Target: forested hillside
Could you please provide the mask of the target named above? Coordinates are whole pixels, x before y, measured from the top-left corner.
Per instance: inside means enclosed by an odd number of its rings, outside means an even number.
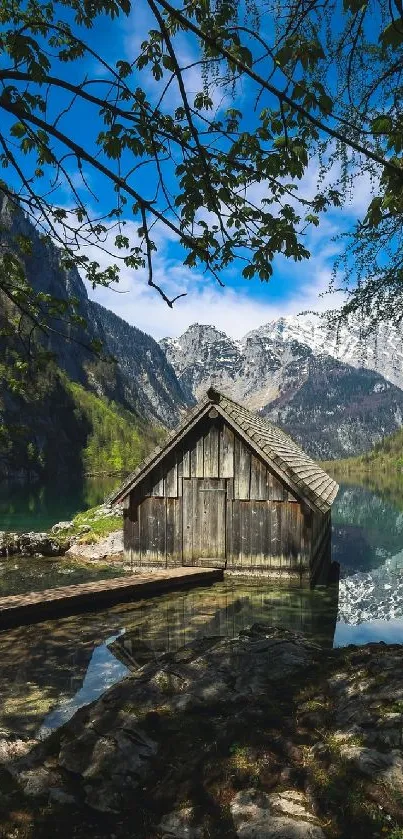
[[[385,437],[380,441],[374,445],[372,449],[359,456],[332,462],[331,465],[333,469],[346,474],[350,472],[357,473],[369,473],[376,472],[403,473],[403,429],[400,429],[390,435]]]
[[[103,397],[87,391],[83,386],[72,382],[53,364],[49,364],[45,375],[38,371],[23,394],[0,393],[0,479],[9,478],[35,479],[44,476],[67,481],[78,480],[86,473],[125,471],[131,471],[160,438],[163,432],[135,415]]]
[[[0,243],[15,250],[27,281],[45,304],[52,298],[64,305],[74,298],[83,321],[68,322],[58,315],[53,318],[50,330],[32,332],[32,323],[22,316],[17,304],[4,293],[0,294],[0,479],[46,476],[53,479],[75,480],[85,472],[110,472],[131,470],[155,443],[164,427],[176,424],[188,402],[172,368],[156,341],[88,299],[86,289],[76,268],[66,269],[61,266],[59,250],[38,232],[22,211],[11,206],[0,190]],[[89,341],[98,341],[102,347],[97,353],[88,348]]]
[[[75,412],[77,417],[80,413],[83,425],[88,424],[90,429],[83,448],[81,457],[84,470],[87,474],[94,473],[132,471],[151,449],[165,435],[162,428],[150,426],[130,412],[124,409],[116,404],[87,391],[80,385],[70,382],[65,384],[72,395],[76,405]]]

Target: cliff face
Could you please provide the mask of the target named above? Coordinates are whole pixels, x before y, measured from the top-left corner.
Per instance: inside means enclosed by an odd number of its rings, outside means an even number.
[[[320,459],[342,458],[368,449],[375,442],[392,433],[402,423],[403,411],[403,392],[374,372],[362,369],[356,369],[327,356],[311,356],[308,360],[305,380],[294,391],[290,390],[265,408],[264,413],[283,428],[315,458]]]
[[[77,269],[66,271],[61,267],[59,250],[42,237],[20,209],[16,211],[0,192],[0,240],[8,249],[18,252],[23,262],[27,279],[34,290],[64,301],[73,298],[77,301],[79,314],[85,319],[86,327],[55,320],[52,324],[55,330],[40,338],[41,342],[53,355],[53,360],[40,369],[33,370],[23,395],[5,386],[0,386],[0,479],[44,475],[53,478],[77,478],[88,468],[107,469],[112,458],[115,468],[132,469],[157,440],[156,426],[173,427],[192,398],[179,383],[174,371],[157,342],[90,300]],[[9,300],[0,295],[0,320],[3,326],[13,310]],[[102,342],[102,359],[85,347],[94,339]],[[31,243],[27,253],[18,247],[19,237],[23,237]],[[71,383],[82,388],[94,398],[90,403]],[[104,439],[104,465],[100,464]],[[111,440],[116,446],[112,456],[110,450]]]
[[[157,419],[167,427],[171,427],[177,424],[184,409],[195,401],[191,391],[184,383],[180,383],[171,364],[169,363],[163,350],[152,337],[132,326],[109,310],[94,302],[88,301],[92,320],[96,322],[101,335],[104,347],[111,356],[116,359],[121,401],[134,409],[143,416]]]
[[[77,381],[102,396],[112,399],[152,421],[169,427],[174,425],[180,420],[181,412],[192,398],[180,385],[173,369],[156,341],[89,299],[84,284],[76,268],[68,271],[61,268],[58,248],[43,239],[22,211],[15,211],[5,197],[0,195],[0,236],[11,248],[15,247],[16,238],[23,235],[32,242],[31,252],[23,257],[28,281],[36,291],[40,291],[62,300],[74,297],[78,302],[79,312],[87,323],[86,329],[54,323],[70,340],[53,333],[46,337],[46,347],[55,354],[56,362],[72,381]],[[81,344],[88,344],[93,338],[102,341],[104,356],[113,357],[114,361],[101,362]]]

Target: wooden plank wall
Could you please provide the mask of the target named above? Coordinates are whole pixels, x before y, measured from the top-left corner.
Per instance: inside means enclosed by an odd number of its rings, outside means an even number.
[[[171,458],[163,467],[156,468],[149,476],[143,495],[175,498],[181,495],[181,478],[234,478],[234,498],[242,500],[250,500],[297,501],[286,487],[251,451],[241,438],[235,435],[229,427],[218,422],[213,422],[200,428],[181,443],[177,451],[171,454]]]
[[[243,570],[253,570],[270,568],[287,571],[305,570],[308,566],[310,554],[309,547],[309,539],[306,529],[305,515],[298,503],[288,502],[251,500],[247,501],[237,499],[228,503],[231,508],[231,513],[227,515],[227,569],[232,567]]]
[[[312,514],[266,466],[232,430],[218,419],[205,422],[183,440],[162,467],[156,468],[142,488],[141,498],[132,494],[130,507],[125,516],[124,533],[126,552],[135,565],[173,566],[182,564],[183,553],[189,556],[191,532],[183,532],[183,504],[194,504],[197,493],[183,497],[183,487],[194,483],[181,478],[225,479],[226,493],[226,539],[227,567],[242,569],[274,568],[280,570],[307,570],[311,559],[313,543],[319,542],[326,526],[325,517]],[[206,553],[200,541],[200,556]]]

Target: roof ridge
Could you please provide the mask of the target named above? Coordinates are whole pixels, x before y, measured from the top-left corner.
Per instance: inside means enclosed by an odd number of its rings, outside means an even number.
[[[284,431],[262,415],[243,406],[224,393],[211,386],[207,391],[203,399],[188,411],[179,425],[169,433],[163,443],[155,448],[138,466],[120,487],[108,498],[112,503],[122,500],[139,480],[143,472],[148,472],[158,464],[165,455],[169,454],[178,439],[185,435],[204,415],[209,405],[215,405],[237,433],[243,435],[245,440],[276,474],[294,491],[305,496],[318,511],[327,512],[337,493],[338,486],[334,479]]]
[[[212,387],[208,389],[207,394],[211,392],[225,399],[237,408],[239,408],[250,416],[255,421],[257,420],[268,428],[288,441],[300,452],[301,448],[289,434],[266,417],[257,411],[253,411],[237,402],[231,397],[215,388]],[[308,454],[304,452],[304,456],[311,459],[313,463],[317,464]]]

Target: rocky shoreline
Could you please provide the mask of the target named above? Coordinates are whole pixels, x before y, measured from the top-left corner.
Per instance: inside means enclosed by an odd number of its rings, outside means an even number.
[[[80,710],[69,723],[42,743],[0,742],[0,836],[46,839],[50,836],[101,839],[237,839],[403,839],[403,648],[396,645],[373,644],[326,651],[297,633],[256,624],[235,639],[213,638],[199,640],[138,669],[133,661],[133,673],[92,704]]]
[[[7,557],[17,555],[28,557],[56,557],[60,556],[77,557],[92,560],[99,560],[108,557],[121,557],[123,553],[123,536],[122,529],[113,531],[100,538],[92,531],[91,524],[82,523],[78,525],[73,520],[56,523],[49,531],[20,533],[0,531],[0,557]],[[94,514],[95,521],[119,518],[122,514],[107,503],[97,508]]]

